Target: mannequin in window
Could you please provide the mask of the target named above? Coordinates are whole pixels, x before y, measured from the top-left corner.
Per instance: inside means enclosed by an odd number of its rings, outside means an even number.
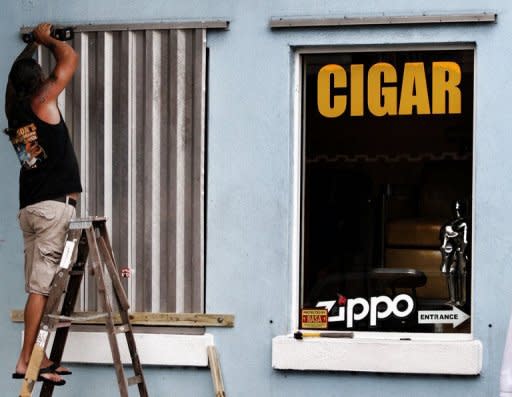
[[[468,222],[463,215],[463,206],[460,201],[456,201],[455,206],[455,218],[446,224],[441,228],[440,237],[442,244],[440,248],[442,258],[441,271],[447,280],[449,295],[449,303],[458,306],[463,306],[466,302],[466,281],[469,262],[468,251],[468,235],[469,229]]]

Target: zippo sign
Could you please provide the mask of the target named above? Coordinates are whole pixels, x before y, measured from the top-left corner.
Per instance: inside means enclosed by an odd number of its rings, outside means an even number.
[[[338,315],[333,315],[328,317],[328,322],[346,322],[346,328],[350,329],[354,327],[354,323],[360,321],[369,319],[370,327],[376,327],[378,320],[384,320],[393,316],[397,318],[405,318],[409,316],[414,312],[415,302],[411,296],[404,294],[400,294],[393,298],[386,296],[381,296],[371,297],[369,301],[361,297],[349,299],[345,301],[343,306],[339,306]],[[331,301],[321,301],[317,303],[316,307],[325,307],[329,314],[337,302],[333,300]]]

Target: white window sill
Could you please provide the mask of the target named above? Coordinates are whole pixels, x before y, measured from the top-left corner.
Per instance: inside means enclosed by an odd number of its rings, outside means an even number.
[[[143,365],[185,366],[208,367],[207,347],[214,344],[213,335],[209,334],[198,335],[150,334],[134,333],[140,360]],[[70,332],[65,347],[62,361],[66,363],[112,364],[112,355],[106,332]],[[123,364],[132,364],[124,334],[117,334],[121,355]],[[51,349],[53,334],[47,350]]]
[[[303,340],[297,340],[290,336],[276,336],[272,342],[272,365],[274,369],[287,370],[353,371],[388,373],[432,374],[473,375],[478,375],[482,368],[482,343],[478,340],[396,340],[357,338],[352,339],[318,338],[307,338]]]

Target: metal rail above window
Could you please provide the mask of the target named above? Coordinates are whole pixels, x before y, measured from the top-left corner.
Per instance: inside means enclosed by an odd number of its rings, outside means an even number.
[[[321,28],[338,27],[365,26],[415,25],[432,24],[453,24],[496,23],[498,14],[490,12],[480,12],[482,13],[460,14],[426,15],[428,14],[416,15],[390,16],[372,16],[352,17],[348,16],[336,17],[272,17],[269,24],[271,29],[304,28],[312,28],[317,27]]]
[[[174,21],[150,23],[136,23],[124,24],[120,23],[104,24],[58,24],[64,26],[72,26],[75,33],[90,32],[107,32],[124,31],[147,30],[196,29],[229,29],[230,22],[226,20],[201,20],[199,21]],[[20,29],[20,33],[30,33],[35,27],[28,26]]]

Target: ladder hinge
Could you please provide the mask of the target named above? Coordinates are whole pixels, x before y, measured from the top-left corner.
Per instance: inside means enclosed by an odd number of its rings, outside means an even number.
[[[121,325],[116,327],[116,333],[126,333],[130,331],[131,331],[129,324],[123,324]]]

